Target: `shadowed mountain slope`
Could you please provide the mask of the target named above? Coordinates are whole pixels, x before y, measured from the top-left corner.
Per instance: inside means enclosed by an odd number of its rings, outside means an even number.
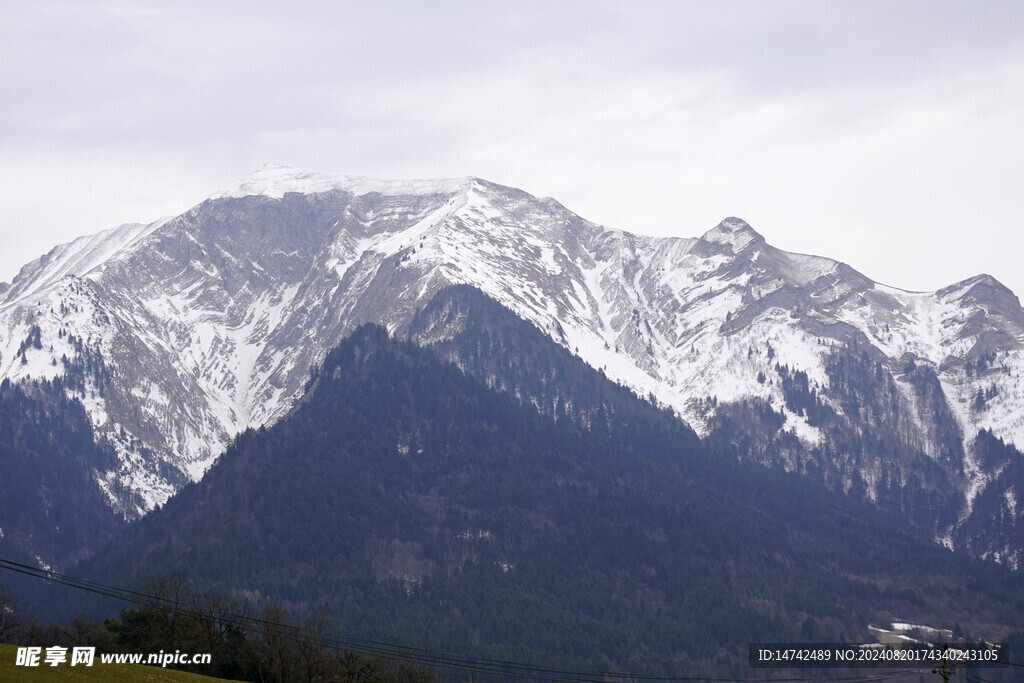
[[[537,367],[565,368],[563,400],[586,393],[610,398],[592,403],[584,418],[604,431],[580,429],[579,418],[555,420],[440,361],[433,352],[391,338],[381,327],[363,326],[328,354],[293,411],[276,425],[242,433],[204,477],[133,527],[81,570],[94,578],[127,586],[166,571],[182,571],[202,586],[244,596],[279,595],[296,608],[325,609],[352,635],[422,645],[448,651],[579,666],[673,673],[743,672],[747,641],[796,639],[806,633],[825,640],[870,640],[867,625],[900,618],[950,628],[954,622],[993,640],[1023,626],[1024,596],[1018,577],[1003,568],[962,558],[915,536],[903,523],[798,476],[710,452],[679,421],[588,377],[589,370],[556,347],[534,349]]]

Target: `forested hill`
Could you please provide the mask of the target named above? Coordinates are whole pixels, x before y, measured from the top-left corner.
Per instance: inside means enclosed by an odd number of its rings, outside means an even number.
[[[14,384],[5,379],[0,384],[0,483],[3,493],[0,498],[0,555],[39,566],[55,566],[61,569],[90,555],[112,539],[125,525],[123,520],[111,510],[95,479],[95,463],[112,462],[115,456],[111,447],[95,441],[93,430],[81,402],[66,398],[62,380],[36,381]],[[103,481],[108,487],[117,483]]]
[[[659,409],[647,401],[638,401],[633,390],[609,380],[603,371],[595,369],[567,349],[555,343],[543,332],[476,288],[468,285],[454,285],[443,289],[414,317],[405,334],[415,344],[428,347],[443,359],[455,363],[463,372],[532,406],[541,413],[556,420],[567,419],[599,436],[610,437],[610,415],[629,416],[629,423],[646,423],[646,430],[657,431],[672,428],[683,443],[688,441],[687,450],[697,449],[697,435],[681,421],[666,422],[664,418],[675,411]],[[620,429],[627,420],[619,419],[616,423]]]
[[[903,530],[903,523],[802,479],[709,452],[671,417],[639,404],[603,412],[605,428],[599,437],[572,420],[554,420],[444,363],[431,351],[391,338],[378,326],[363,326],[328,354],[293,412],[273,426],[241,434],[204,478],[128,529],[122,538],[75,572],[108,583],[131,586],[152,575],[179,570],[198,585],[241,596],[278,595],[295,609],[323,609],[339,620],[346,634],[455,652],[582,667],[678,674],[745,672],[746,643],[768,640],[868,641],[867,626],[896,618],[951,628],[956,622],[977,636],[1000,639],[1024,625],[1024,595],[1018,575],[950,553]],[[647,415],[640,440],[638,414]],[[583,372],[570,367],[565,382]]]

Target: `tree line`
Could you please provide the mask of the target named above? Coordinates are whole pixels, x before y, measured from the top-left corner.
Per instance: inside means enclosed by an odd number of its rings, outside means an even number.
[[[264,683],[303,683],[401,681],[407,683],[428,683],[438,679],[434,672],[423,666],[334,647],[341,637],[337,624],[322,613],[292,613],[281,600],[273,597],[244,600],[213,591],[197,591],[181,574],[153,576],[140,587],[139,594],[148,598],[142,606],[122,609],[118,616],[99,621],[76,617],[68,624],[42,623],[26,613],[10,588],[0,584],[0,642],[31,647],[95,647],[97,656],[108,653],[139,653],[176,652],[211,655],[210,665],[171,664],[167,667],[219,678]]]

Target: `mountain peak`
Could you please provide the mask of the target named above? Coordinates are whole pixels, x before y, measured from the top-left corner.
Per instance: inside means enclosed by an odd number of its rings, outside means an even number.
[[[752,243],[764,243],[764,238],[743,220],[735,217],[727,217],[715,227],[700,236],[703,241],[726,245],[731,245],[734,252],[738,252]]]
[[[343,175],[305,169],[279,164],[266,164],[209,198],[213,199],[236,198],[251,196],[264,196],[280,200],[286,193],[315,194],[338,189],[348,191],[357,196],[374,192],[395,195],[422,194],[453,194],[460,191],[473,181],[472,177],[434,179],[390,180],[350,175]]]
[[[988,274],[982,273],[951,285],[935,292],[940,299],[953,299],[958,301],[962,304],[975,303],[1004,306],[1008,310],[1020,310],[1020,303],[1018,297],[1009,289],[994,277]]]

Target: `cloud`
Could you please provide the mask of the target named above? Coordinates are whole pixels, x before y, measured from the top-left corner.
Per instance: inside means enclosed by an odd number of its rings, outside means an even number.
[[[185,2],[25,3],[0,7],[0,60],[19,67],[0,72],[0,236],[17,243],[0,263],[0,279],[10,278],[19,263],[74,235],[181,210],[267,161],[348,173],[396,177],[477,175],[556,198],[585,217],[624,229],[656,234],[696,235],[728,214],[744,216],[781,248],[830,254],[898,287],[934,288],[984,269],[1024,292],[1024,280],[1009,255],[1024,246],[1019,231],[1024,68],[1018,3],[614,2],[439,3],[235,2]]]

